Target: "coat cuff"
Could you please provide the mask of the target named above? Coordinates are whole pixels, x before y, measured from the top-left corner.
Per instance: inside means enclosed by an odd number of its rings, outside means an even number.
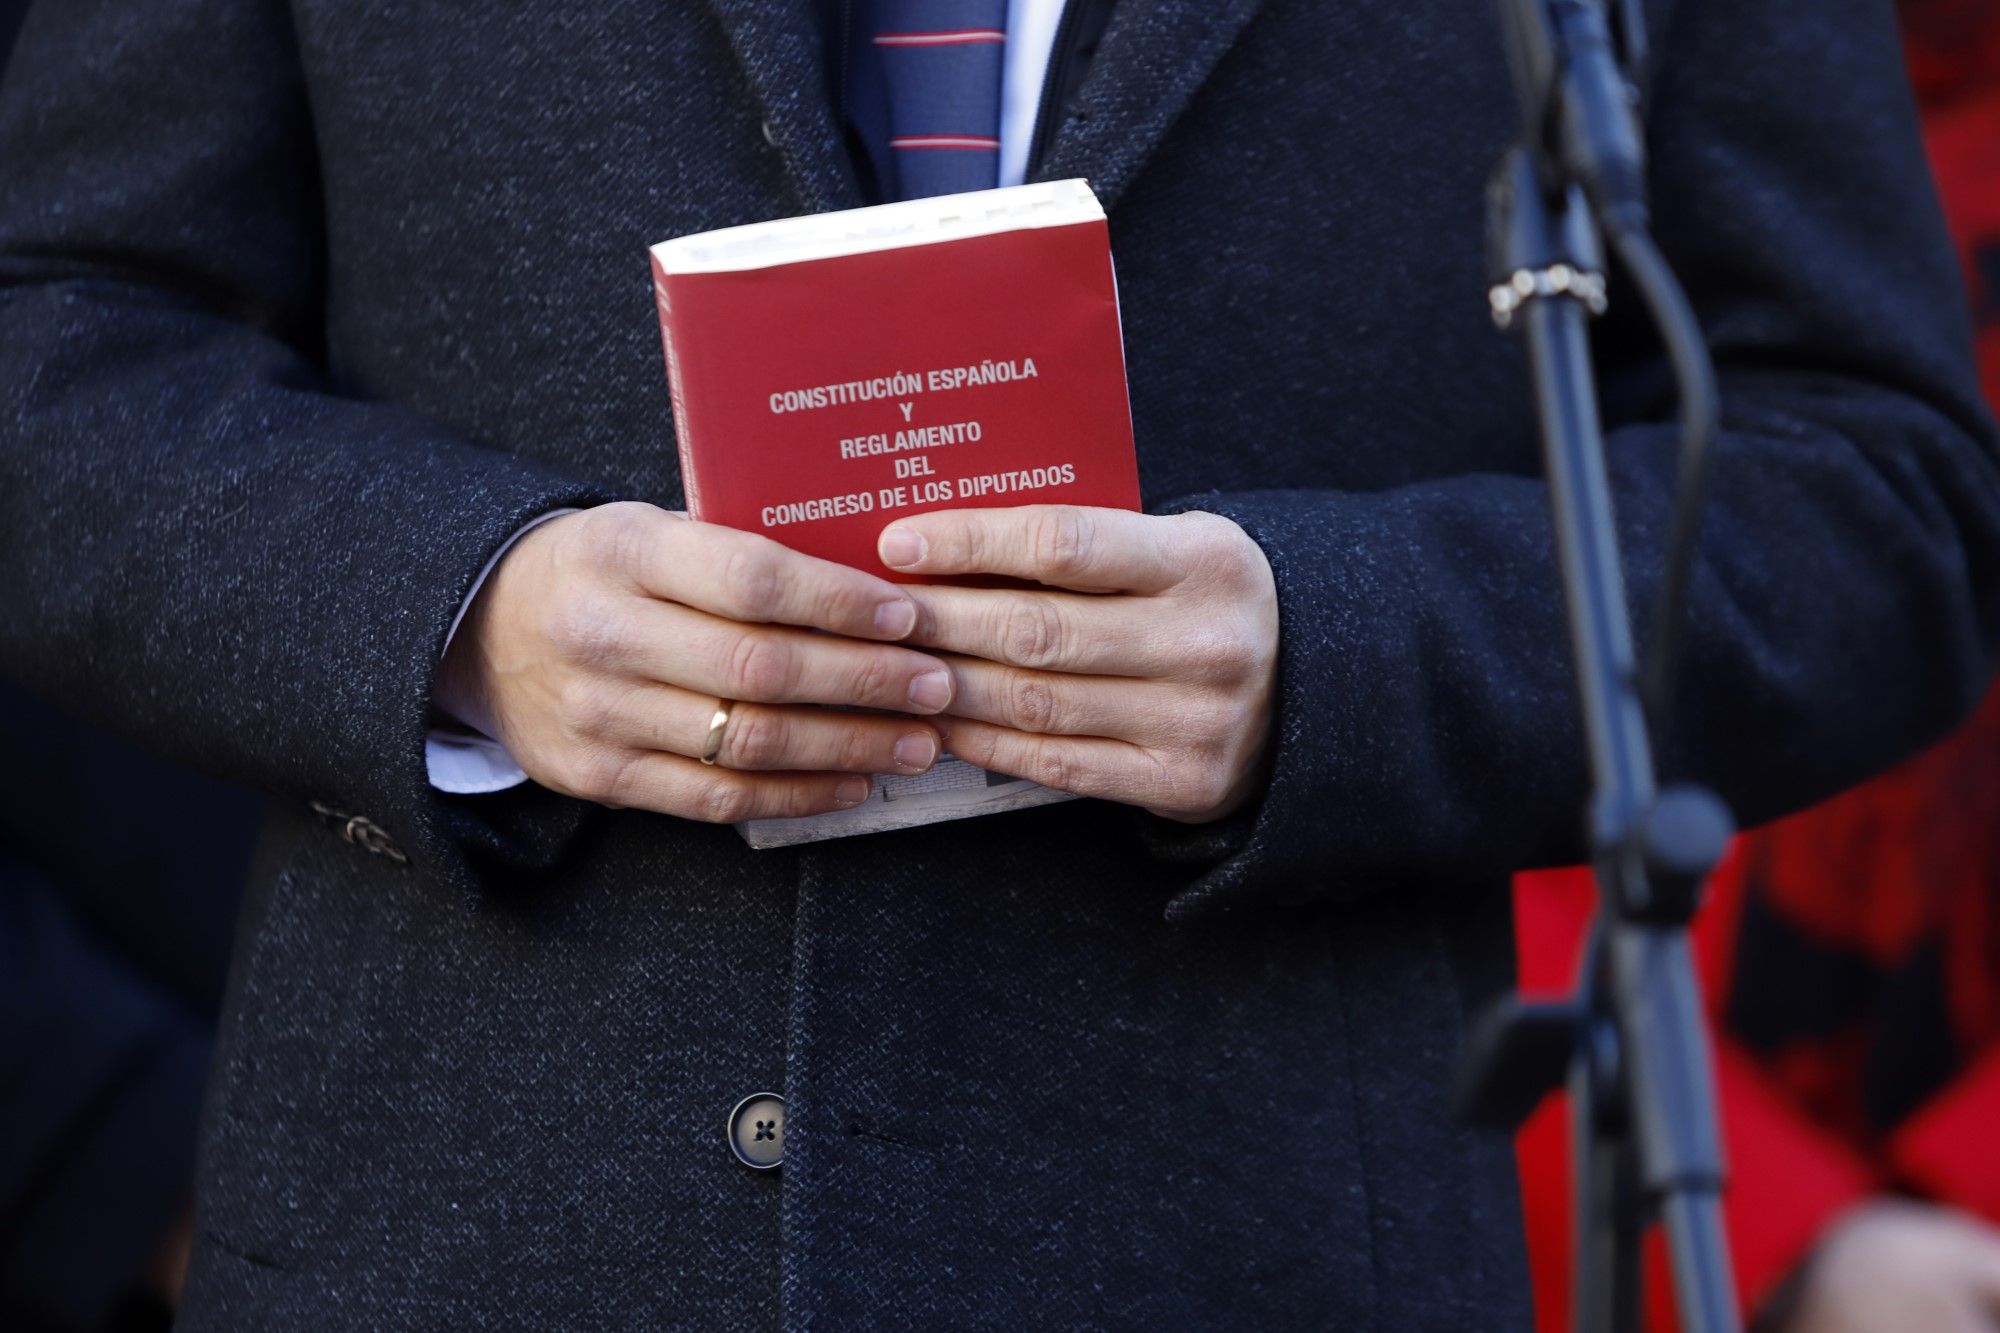
[[[591,815],[588,805],[529,783],[492,794],[455,794],[432,785],[428,754],[437,717],[433,703],[436,673],[452,630],[484,575],[518,536],[543,518],[609,501],[611,494],[522,460],[467,449],[452,453],[449,476],[429,479],[452,498],[408,494],[434,514],[421,544],[371,552],[374,562],[408,561],[391,621],[397,629],[365,690],[351,682],[347,693],[365,695],[373,715],[345,737],[352,750],[325,766],[339,786],[301,793],[322,822],[364,854],[373,853],[472,895],[552,869]],[[460,458],[486,463],[475,470],[459,470]],[[393,748],[369,752],[369,741]],[[440,523],[437,513],[457,516]]]
[[[1337,716],[1359,700],[1334,677],[1333,668],[1353,650],[1330,645],[1330,595],[1367,604],[1366,592],[1341,585],[1339,526],[1322,493],[1201,493],[1158,507],[1162,515],[1204,510],[1231,518],[1260,545],[1272,567],[1279,606],[1280,638],[1266,779],[1259,794],[1232,816],[1208,825],[1184,825],[1146,815],[1140,838],[1157,859],[1192,869],[1195,877],[1166,904],[1166,919],[1179,923],[1208,919],[1248,908],[1299,903],[1344,892],[1334,881],[1340,816],[1328,797],[1342,786],[1342,768],[1364,760],[1339,744]]]

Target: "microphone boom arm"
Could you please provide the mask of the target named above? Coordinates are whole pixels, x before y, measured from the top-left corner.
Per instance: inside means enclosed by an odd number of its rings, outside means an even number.
[[[1561,1005],[1504,1001],[1483,1019],[1469,1046],[1458,1102],[1468,1120],[1513,1129],[1547,1090],[1567,1081],[1573,1120],[1577,1328],[1636,1333],[1640,1318],[1639,1240],[1651,1220],[1665,1222],[1682,1326],[1703,1333],[1740,1327],[1720,1203],[1724,1171],[1707,1036],[1685,928],[1733,829],[1726,807],[1696,787],[1658,787],[1643,681],[1668,682],[1694,534],[1693,508],[1716,416],[1712,368],[1684,297],[1650,238],[1640,101],[1627,70],[1646,49],[1636,0],[1541,0],[1499,0],[1522,115],[1523,141],[1504,157],[1489,188],[1490,303],[1495,322],[1524,336],[1569,622],[1592,784],[1586,827],[1601,904],[1575,993]],[[1634,648],[1612,509],[1587,322],[1606,308],[1603,239],[1607,235],[1663,331],[1680,386],[1684,421],[1682,484],[1658,623],[1670,630],[1643,678]],[[1667,685],[1652,699],[1654,722],[1664,719]]]

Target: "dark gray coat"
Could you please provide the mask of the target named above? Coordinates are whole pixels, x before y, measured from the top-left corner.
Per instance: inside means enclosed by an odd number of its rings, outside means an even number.
[[[156,747],[280,796],[255,873],[206,1121],[188,1328],[880,1325],[1503,1328],[1527,1321],[1509,1145],[1454,1129],[1441,1105],[1465,1017],[1509,977],[1507,872],[1575,852],[1584,783],[1545,508],[1516,352],[1485,319],[1480,191],[1513,118],[1493,22],[1480,0],[1124,0],[1039,176],[1088,175],[1111,208],[1148,505],[1229,513],[1264,544],[1279,577],[1285,639],[1274,777],[1246,817],[1189,834],[1095,802],[794,851],[751,854],[730,830],[587,808],[536,789],[464,800],[427,788],[421,754],[432,671],[451,617],[489,553],[533,514],[620,494],[674,505],[680,489],[642,249],[673,234],[856,202],[807,0],[59,0],[32,14],[0,115],[0,663]],[[1994,635],[2000,484],[1884,0],[1686,0],[1654,10],[1665,64],[1655,106],[1659,227],[1717,346],[1729,416],[1696,595],[1686,722],[1666,757],[1761,817],[1825,793],[1935,735],[1980,692]],[[1650,597],[1673,455],[1664,376],[1629,312],[1602,328],[1616,490],[1637,600]],[[722,1120],[739,1096],[770,1088],[792,1099],[786,1166],[758,1176],[725,1151]],[[394,841],[342,838],[357,813]]]

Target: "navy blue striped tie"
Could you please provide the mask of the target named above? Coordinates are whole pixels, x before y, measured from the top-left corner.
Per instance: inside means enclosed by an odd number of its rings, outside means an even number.
[[[848,115],[870,158],[884,198],[905,199],[992,188],[998,181],[999,137],[1007,0],[853,0],[847,79]]]

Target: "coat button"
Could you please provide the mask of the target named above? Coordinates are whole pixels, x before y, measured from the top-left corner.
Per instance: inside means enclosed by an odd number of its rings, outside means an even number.
[[[343,836],[350,842],[373,854],[385,857],[400,864],[407,863],[407,856],[386,832],[371,820],[361,816],[351,816],[343,830]]]
[[[746,1166],[759,1170],[776,1168],[782,1164],[786,1103],[782,1096],[771,1093],[756,1093],[742,1099],[731,1112],[728,1123],[728,1140],[732,1153]]]
[[[385,857],[399,864],[407,864],[408,857],[381,826],[364,816],[351,814],[336,809],[322,802],[312,800],[310,807],[316,816],[339,832],[344,840],[372,854]]]

